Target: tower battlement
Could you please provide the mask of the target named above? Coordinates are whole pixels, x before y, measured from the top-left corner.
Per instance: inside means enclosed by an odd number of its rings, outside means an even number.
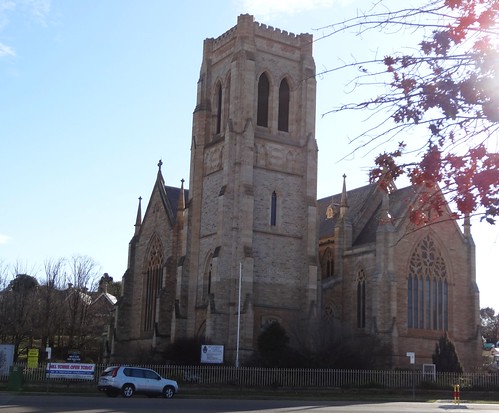
[[[239,16],[237,25],[228,30],[217,38],[211,38],[206,40],[212,42],[214,48],[218,48],[223,46],[239,35],[248,35],[262,37],[273,41],[287,44],[296,47],[301,47],[312,44],[313,40],[313,36],[307,33],[299,34],[298,35],[278,28],[257,22],[254,20],[254,16],[247,14],[243,14]]]

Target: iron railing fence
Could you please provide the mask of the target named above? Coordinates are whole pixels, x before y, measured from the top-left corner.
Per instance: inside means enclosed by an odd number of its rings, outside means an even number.
[[[155,370],[163,376],[176,380],[181,384],[215,385],[220,386],[235,385],[247,387],[259,387],[306,388],[382,388],[387,389],[434,388],[449,389],[458,383],[463,389],[492,390],[499,390],[499,373],[436,373],[432,375],[425,374],[418,370],[395,370],[391,371],[373,370],[304,369],[277,368],[239,367],[207,365],[195,366],[161,365],[139,365]],[[47,377],[46,370],[46,364],[40,363],[38,368],[28,368],[23,364],[17,364],[17,368],[22,370],[24,383],[44,383],[50,380],[59,383],[73,383],[84,381],[90,384],[96,384],[100,375],[107,365],[96,365],[93,380],[63,379],[58,379]],[[0,381],[8,381],[9,375],[0,376]]]

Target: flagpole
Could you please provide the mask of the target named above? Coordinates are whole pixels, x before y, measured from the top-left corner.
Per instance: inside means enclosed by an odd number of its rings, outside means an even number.
[[[239,278],[238,299],[238,309],[237,330],[237,338],[236,359],[236,367],[239,367],[239,356],[240,334],[240,324],[241,302],[241,292],[242,270],[242,264],[240,261],[239,274]]]

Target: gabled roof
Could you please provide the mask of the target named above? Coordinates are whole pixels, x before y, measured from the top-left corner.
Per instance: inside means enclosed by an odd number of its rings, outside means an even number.
[[[353,245],[359,245],[375,242],[382,202],[382,193],[375,183],[347,191],[348,203],[348,209],[347,216],[351,223],[353,228]],[[319,217],[319,239],[334,237],[334,229],[340,216],[339,209],[341,197],[341,192],[334,195],[320,199],[317,206]],[[389,196],[389,211],[394,223],[398,223],[406,215],[407,209],[413,200],[416,192],[413,186],[409,186],[404,188],[393,191]],[[332,205],[334,213],[333,218],[327,218],[327,208]]]
[[[69,288],[66,291],[67,294],[64,301],[68,301],[73,294],[78,294],[79,299],[85,304],[89,306],[92,302],[92,298],[89,292],[89,294],[79,289]]]
[[[173,218],[175,224],[177,215],[180,195],[182,189],[180,188],[165,185],[164,187],[166,195],[167,200],[171,209]],[[184,206],[187,202],[188,196],[188,190],[184,188]]]
[[[392,218],[392,224],[397,225],[407,214],[407,209],[412,202],[416,193],[414,187],[410,186],[401,189],[397,189],[389,195],[389,212]],[[355,245],[360,245],[376,241],[376,233],[379,223],[379,218],[381,211],[381,203],[380,201],[374,212],[365,225],[360,231],[353,243]]]
[[[97,296],[93,301],[92,304],[93,304],[100,300],[101,298],[102,297],[107,300],[110,304],[115,305],[117,301],[117,298],[113,295],[109,293],[103,292]]]
[[[343,194],[339,193],[334,195],[317,200],[317,208],[319,216],[319,237],[320,239],[333,236],[335,227],[339,217],[341,196]],[[377,194],[377,187],[375,183],[347,191],[348,205],[348,215],[352,220],[352,225],[360,217],[368,201],[373,201]],[[332,206],[334,213],[333,218],[327,218],[327,210],[329,206]]]

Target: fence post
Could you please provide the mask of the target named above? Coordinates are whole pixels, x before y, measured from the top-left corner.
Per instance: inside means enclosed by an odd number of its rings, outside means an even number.
[[[454,404],[460,404],[460,386],[459,384],[455,384],[454,387],[454,393],[453,391],[454,399]]]

